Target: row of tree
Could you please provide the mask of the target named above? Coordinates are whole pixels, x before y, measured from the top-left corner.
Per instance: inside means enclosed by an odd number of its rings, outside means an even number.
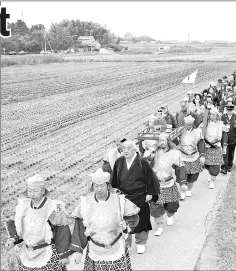
[[[127,32],[126,34],[125,32],[124,38],[121,38],[121,40],[124,40],[129,41],[135,43],[142,41],[146,41],[148,42],[152,41],[156,41],[156,40],[148,36],[144,35],[139,36],[137,37],[133,35],[132,34]]]
[[[109,44],[119,44],[120,38],[111,33],[106,27],[96,23],[77,20],[64,20],[60,22],[52,24],[49,30],[46,35],[46,37],[49,43],[47,41],[47,50],[50,50],[49,42],[53,50],[65,50],[75,45],[79,36],[85,36],[90,35],[94,37],[102,46],[106,46]],[[45,32],[45,28],[43,24],[32,25],[31,27],[28,27],[25,22],[21,20],[17,20],[16,22],[8,25],[8,28],[11,28],[11,32],[12,34],[10,38],[6,39],[1,38],[1,49],[5,48],[5,52],[14,51],[18,52],[20,51],[24,51],[32,53],[37,53],[44,49]]]

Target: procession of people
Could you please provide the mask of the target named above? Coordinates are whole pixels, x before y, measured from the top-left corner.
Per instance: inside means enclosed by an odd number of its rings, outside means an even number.
[[[217,176],[221,173],[226,174],[232,171],[236,140],[236,70],[229,79],[225,76],[216,82],[210,82],[209,87],[198,93],[188,92],[186,97],[180,101],[180,110],[174,114],[170,114],[168,105],[164,105],[151,115],[144,125],[144,138],[135,142],[123,134],[117,135],[114,139],[113,146],[106,151],[101,166],[88,178],[89,192],[80,198],[69,217],[66,213],[65,203],[51,198],[44,179],[41,175],[36,174],[26,180],[26,197],[18,199],[18,203],[15,209],[15,218],[7,222],[7,228],[9,235],[6,245],[11,248],[18,244],[23,243],[18,259],[19,270],[26,271],[65,271],[71,255],[74,254],[75,264],[80,263],[84,253],[85,258],[84,270],[89,271],[118,270],[131,271],[132,267],[129,251],[132,245],[132,237],[134,236],[137,254],[144,254],[148,243],[149,233],[152,229],[151,219],[153,219],[156,228],[154,235],[160,237],[164,229],[164,214],[166,214],[166,226],[174,226],[174,215],[181,207],[181,201],[191,201],[191,197],[194,192],[194,183],[199,180],[199,175],[205,168],[209,173],[209,189],[214,189]],[[171,138],[168,129],[173,130],[180,129],[180,133]],[[70,220],[74,222],[72,230],[68,227]]]

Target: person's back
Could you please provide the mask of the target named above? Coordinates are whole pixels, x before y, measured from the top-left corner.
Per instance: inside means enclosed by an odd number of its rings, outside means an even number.
[[[162,114],[162,110],[160,108],[157,112],[156,114],[155,112],[156,121],[155,126],[166,126],[166,121]]]
[[[194,123],[194,127],[196,127],[197,128],[201,123],[203,119],[202,119],[201,115],[192,111],[187,109],[187,105],[186,103],[182,101],[181,104],[181,109],[180,111],[176,113],[176,118],[178,127],[181,127],[185,125],[184,118],[190,115],[195,119]]]
[[[167,105],[163,105],[161,108],[162,112],[162,115],[164,118],[167,126],[168,123],[168,125],[172,125],[172,128],[176,128],[178,127],[177,122],[175,116],[169,113],[168,107]]]
[[[199,128],[197,127],[202,123],[203,119],[201,115],[202,114],[190,112],[190,115],[195,118],[194,125],[195,128]]]
[[[180,127],[184,126],[184,116],[185,118],[188,114],[187,109],[187,102],[183,100],[182,100],[180,104],[181,108],[176,114],[176,119],[178,127]]]
[[[172,125],[172,128],[177,128],[178,126],[175,116],[171,114],[168,112],[167,116],[165,118],[167,124]]]

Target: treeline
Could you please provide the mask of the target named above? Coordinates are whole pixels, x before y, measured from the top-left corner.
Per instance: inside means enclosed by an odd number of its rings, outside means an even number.
[[[121,38],[122,42],[124,40],[135,43],[142,41],[146,41],[148,42],[152,41],[156,41],[156,40],[148,36],[144,35],[138,36],[139,37],[135,36],[134,36],[130,33],[125,33],[124,38]]]
[[[133,43],[137,43],[142,41],[146,41],[148,42],[152,41],[156,41],[156,40],[150,37],[146,36],[139,36],[137,37],[133,37],[130,39],[127,40]],[[122,38],[120,39],[122,40],[126,40],[128,39]]]
[[[65,50],[75,45],[79,36],[84,36],[91,35],[103,46],[110,44],[119,44],[120,38],[111,33],[106,27],[96,23],[77,20],[64,20],[60,22],[52,24],[46,34],[46,38],[48,42],[46,44],[46,49],[50,51],[50,44],[53,50]],[[21,51],[25,51],[31,53],[37,53],[44,49],[44,32],[45,28],[43,24],[32,25],[31,27],[28,27],[25,22],[21,20],[17,20],[16,22],[8,25],[8,28],[11,28],[12,37],[5,39],[1,38],[1,49],[5,48],[5,52],[14,51],[18,52]]]

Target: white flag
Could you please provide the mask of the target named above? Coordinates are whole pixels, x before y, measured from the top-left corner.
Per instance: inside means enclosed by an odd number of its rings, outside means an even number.
[[[183,79],[182,83],[186,83],[189,84],[194,83],[197,75],[198,69],[196,71],[189,75],[185,78]]]

